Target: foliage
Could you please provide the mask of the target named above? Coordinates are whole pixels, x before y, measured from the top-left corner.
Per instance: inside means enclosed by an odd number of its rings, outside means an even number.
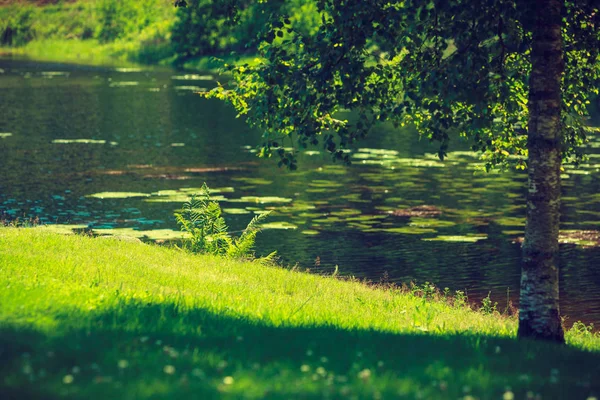
[[[401,2],[348,0],[322,0],[317,2],[321,20],[316,35],[305,35],[292,29],[291,21],[283,16],[271,19],[271,31],[264,35],[258,50],[265,61],[258,65],[227,66],[234,78],[232,84],[212,90],[207,96],[228,100],[249,123],[264,132],[263,156],[278,154],[281,164],[295,169],[295,151],[286,151],[283,146],[299,148],[320,143],[336,159],[349,161],[346,149],[365,136],[374,124],[385,121],[398,125],[414,124],[423,137],[440,142],[439,158],[445,157],[452,135],[472,139],[474,150],[482,151],[487,168],[510,163],[525,169],[526,147],[528,77],[530,69],[531,35],[534,2],[517,2],[509,0],[487,0],[476,2],[461,0],[430,2],[411,0]],[[566,70],[563,81],[563,156],[569,160],[581,160],[579,146],[585,142],[588,133],[585,122],[590,95],[597,94],[600,81],[600,29],[600,13],[592,1],[566,1],[564,30]],[[358,117],[352,121],[338,118],[341,110],[352,110]]]
[[[18,5],[0,7],[0,45],[23,48],[27,53],[41,56],[45,58],[64,59],[81,48],[86,47],[85,53],[77,54],[77,59],[88,58],[110,57],[148,63],[154,63],[169,59],[173,56],[173,48],[170,40],[175,11],[169,2],[160,0],[100,0],[96,1],[62,2],[57,4],[37,7]],[[54,49],[59,54],[51,54]],[[69,51],[70,45],[75,50]]]
[[[31,40],[34,35],[32,30],[33,16],[33,7],[17,7],[13,6],[4,8],[0,7],[0,44],[3,45],[16,46],[21,45]]]
[[[263,1],[201,0],[192,0],[178,10],[176,22],[173,27],[172,40],[179,62],[195,57],[209,55],[225,55],[231,52],[255,54],[259,43],[257,38],[263,35],[273,14],[280,14],[293,15],[293,24],[294,28],[305,34],[311,34],[318,24],[318,15],[315,2],[310,0],[299,0],[285,1],[281,0]]]
[[[497,307],[498,303],[491,300],[490,297],[491,292],[490,291],[486,297],[482,299],[482,304],[480,310],[482,313],[487,314],[495,314],[497,311]]]
[[[210,199],[210,190],[204,182],[199,195],[193,195],[189,201],[185,202],[181,211],[174,214],[182,231],[189,233],[191,237],[184,240],[184,248],[194,253],[210,254],[235,258],[250,258],[254,256],[253,250],[257,233],[260,232],[260,225],[268,216],[270,212],[259,214],[252,219],[239,237],[232,239],[224,219],[221,215],[222,211],[218,202]],[[275,251],[261,260],[268,261],[274,259]]]

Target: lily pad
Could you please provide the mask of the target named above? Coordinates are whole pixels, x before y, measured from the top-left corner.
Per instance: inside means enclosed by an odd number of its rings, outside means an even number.
[[[235,215],[242,214],[249,214],[252,212],[243,208],[223,208],[222,211],[229,214],[237,214]]]
[[[187,74],[183,75],[175,75],[171,77],[171,79],[176,80],[200,80],[207,81],[214,80],[214,77],[211,75],[206,75],[190,74]]]
[[[232,178],[233,181],[236,181],[246,183],[252,185],[269,185],[273,183],[273,181],[261,178],[241,177],[235,177],[237,178]]]
[[[207,91],[207,88],[200,87],[196,86],[175,86],[175,90],[184,91],[200,92],[204,92]]]
[[[117,82],[119,81],[115,82],[111,82],[109,85],[109,87],[127,87],[136,86],[140,84],[140,82],[134,81],[123,81]]]
[[[494,219],[494,222],[499,225],[504,226],[525,226],[525,218],[515,217],[502,217],[504,218],[500,218]]]
[[[82,144],[106,144],[107,140],[85,139],[55,139],[51,142],[57,144],[71,144],[75,143]],[[115,142],[112,141],[107,143],[111,145],[116,145],[119,143]]]
[[[341,187],[344,185],[341,183],[328,180],[314,180],[308,184],[312,187],[323,188],[336,188]]]
[[[103,199],[114,199],[133,198],[146,197],[150,197],[151,195],[147,193],[133,192],[99,192],[101,193],[96,193],[85,196],[87,197]]]
[[[409,226],[405,226],[407,227],[386,228],[382,229],[378,229],[378,231],[383,232],[389,233],[410,234],[419,234],[434,233],[437,231],[436,230],[428,228],[424,228]]]
[[[434,241],[455,242],[462,242],[473,243],[478,241],[487,239],[487,234],[468,234],[466,235],[442,235],[432,238],[425,238],[421,240],[426,241]]]
[[[412,217],[409,223],[410,226],[435,228],[450,227],[456,225],[456,223],[452,221],[441,220],[433,218]]]
[[[142,70],[141,68],[131,67],[118,67],[114,69],[116,70],[114,71],[126,73],[141,72]]]
[[[225,201],[233,202],[254,203],[260,203],[258,204],[267,203],[288,203],[293,200],[290,198],[286,198],[274,196],[265,196],[261,197],[257,196],[244,196],[238,199],[229,199]]]
[[[280,222],[273,222],[261,224],[261,229],[275,229],[284,230],[297,229],[298,226],[294,224],[287,222],[284,221]]]
[[[59,77],[67,77],[71,74],[69,72],[65,71],[44,71],[40,73],[42,77],[48,78]]]

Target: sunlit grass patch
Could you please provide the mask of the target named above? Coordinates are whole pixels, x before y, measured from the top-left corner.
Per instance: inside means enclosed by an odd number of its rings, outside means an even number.
[[[569,347],[515,340],[516,322],[513,318],[474,312],[460,302],[449,301],[430,287],[410,291],[394,287],[372,287],[359,282],[305,274],[281,268],[208,256],[194,256],[180,250],[139,243],[97,239],[78,235],[62,236],[39,229],[4,228],[0,230],[0,343],[3,361],[0,365],[2,398],[186,398],[375,398],[419,397],[428,399],[447,398],[499,398],[510,389],[515,398],[526,398],[528,391],[543,398],[589,398],[600,391],[600,338],[581,324],[568,332]]]

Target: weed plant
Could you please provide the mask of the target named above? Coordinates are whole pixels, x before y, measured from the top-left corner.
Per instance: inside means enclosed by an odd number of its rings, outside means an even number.
[[[232,237],[228,231],[228,227],[222,215],[222,211],[218,202],[210,199],[210,190],[204,182],[200,193],[192,196],[190,200],[184,203],[181,211],[174,214],[182,231],[189,234],[189,238],[183,239],[183,248],[193,253],[206,254],[236,258],[254,259],[254,248],[256,236],[260,231],[260,225],[272,212],[261,213],[254,217],[238,237]],[[276,255],[276,251],[258,260],[262,262],[272,261]]]

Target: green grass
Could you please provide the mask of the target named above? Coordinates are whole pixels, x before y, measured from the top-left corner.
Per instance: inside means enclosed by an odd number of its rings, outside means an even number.
[[[0,399],[41,398],[132,399],[247,398],[439,398],[522,399],[539,394],[543,398],[585,399],[600,395],[600,336],[573,331],[568,332],[569,346],[515,340],[516,320],[495,315],[486,315],[440,301],[427,300],[402,290],[370,287],[362,283],[312,275],[258,264],[189,254],[164,247],[115,240],[53,234],[40,229],[0,228]]]

